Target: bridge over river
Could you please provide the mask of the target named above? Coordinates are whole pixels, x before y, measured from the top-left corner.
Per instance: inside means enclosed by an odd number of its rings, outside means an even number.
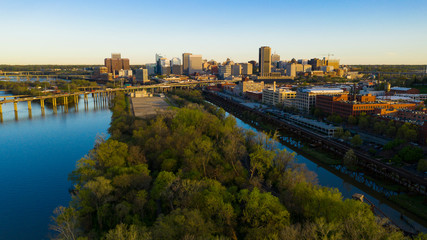
[[[147,90],[153,92],[164,92],[179,88],[180,89],[205,86],[214,83],[222,83],[226,81],[195,81],[197,82],[175,83],[168,84],[164,83],[160,84],[138,86],[122,88],[110,88],[87,91],[82,91],[70,93],[55,94],[39,96],[17,95],[0,97],[4,99],[0,101],[0,117],[3,113],[2,108],[3,104],[14,104],[14,110],[16,114],[18,111],[18,102],[27,102],[28,110],[31,114],[32,106],[32,102],[39,102],[43,113],[45,106],[45,102],[48,101],[55,110],[58,104],[63,104],[67,110],[70,100],[76,107],[80,97],[82,95],[86,105],[88,102],[88,95],[92,95],[95,101],[106,101],[111,100],[114,95],[118,92],[130,93],[143,90]],[[90,89],[94,87],[87,87]]]

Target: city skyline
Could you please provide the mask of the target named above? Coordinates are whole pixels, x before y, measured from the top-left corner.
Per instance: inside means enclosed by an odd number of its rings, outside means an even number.
[[[59,2],[48,0],[41,2],[24,0],[4,3],[4,8],[9,10],[0,16],[4,37],[0,41],[0,64],[102,64],[102,60],[112,52],[118,52],[130,59],[132,65],[153,63],[155,53],[162,52],[169,58],[179,57],[186,52],[200,54],[207,60],[214,59],[221,62],[228,58],[238,62],[245,62],[258,59],[258,47],[267,45],[284,60],[319,58],[332,54],[344,64],[427,64],[427,33],[425,29],[427,2],[423,1],[402,2],[398,1],[364,1],[352,2],[346,1],[306,2],[270,1],[262,2],[244,1],[201,3],[197,1],[185,1],[181,2],[165,1],[161,3],[141,1],[123,1],[118,5],[111,6],[112,1],[98,1],[84,2],[79,0],[71,2]]]

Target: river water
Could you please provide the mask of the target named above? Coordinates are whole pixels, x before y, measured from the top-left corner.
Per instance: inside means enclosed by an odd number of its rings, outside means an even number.
[[[68,189],[71,185],[67,178],[68,174],[75,169],[76,161],[85,155],[93,146],[97,134],[106,134],[111,118],[111,113],[106,106],[95,105],[93,99],[89,98],[88,108],[85,110],[84,101],[79,102],[78,112],[74,107],[70,107],[67,113],[63,107],[58,107],[56,115],[51,108],[46,108],[43,116],[39,103],[33,102],[31,116],[29,115],[26,102],[18,103],[18,112],[17,117],[11,103],[3,105],[2,121],[0,125],[0,195],[1,199],[0,210],[0,240],[7,239],[48,239],[50,233],[48,229],[53,210],[60,205],[68,205],[70,198]],[[412,231],[400,218],[400,212],[355,186],[301,155],[296,154],[297,161],[305,164],[309,170],[316,172],[320,185],[336,188],[340,190],[345,198],[351,198],[352,193],[362,193],[397,223]],[[237,123],[240,127],[258,132],[256,129],[236,118]],[[409,221],[419,230],[426,232],[425,228],[408,217]],[[0,96],[12,95],[0,90]],[[293,151],[280,143],[279,148],[285,148],[289,151]]]
[[[374,204],[378,208],[383,212],[397,225],[407,231],[412,232],[418,231],[423,232],[427,232],[426,222],[420,223],[422,220],[413,220],[414,216],[409,216],[401,209],[396,209],[390,206],[385,199],[383,199],[376,194],[374,196],[372,191],[367,190],[365,191],[354,185],[361,185],[354,181],[347,181],[311,160],[298,153],[281,143],[277,142],[277,147],[281,149],[285,149],[288,151],[296,154],[296,162],[301,163],[306,165],[307,169],[317,174],[318,184],[322,186],[333,188],[337,188],[342,194],[344,198],[352,198],[352,194],[358,193],[362,194]],[[248,124],[236,117],[237,125],[247,130],[251,130],[257,133],[261,133],[257,129]]]
[[[71,106],[66,114],[62,107],[58,107],[56,115],[51,109],[46,107],[44,116],[42,116],[39,103],[32,102],[32,115],[30,119],[27,108],[27,102],[18,103],[18,118],[16,118],[12,103],[3,104],[3,121],[0,126],[0,239],[48,239],[49,233],[48,227],[53,210],[60,205],[67,206],[71,198],[67,189],[72,185],[67,179],[68,175],[75,167],[76,161],[85,155],[93,146],[97,134],[106,134],[111,118],[111,113],[107,106],[95,106],[90,97],[87,112],[84,106],[84,101],[80,101],[78,112]],[[0,96],[11,95],[0,91]]]

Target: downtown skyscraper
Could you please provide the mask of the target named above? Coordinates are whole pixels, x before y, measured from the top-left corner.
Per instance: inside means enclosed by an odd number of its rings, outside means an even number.
[[[262,76],[269,76],[271,73],[271,48],[267,46],[261,46],[263,47],[259,48],[259,75]]]

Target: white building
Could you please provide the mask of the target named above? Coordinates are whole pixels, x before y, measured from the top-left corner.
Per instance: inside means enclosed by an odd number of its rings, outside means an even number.
[[[196,73],[201,73],[202,71],[202,56],[200,55],[189,55],[189,73],[190,75]]]
[[[291,116],[287,118],[287,120],[293,123],[304,127],[319,133],[325,135],[329,138],[333,137],[337,128],[331,124],[328,124],[314,120],[305,118],[301,116],[295,115],[291,115]]]
[[[124,70],[123,69],[119,70],[118,78],[119,77],[130,77],[134,76],[132,74],[132,70]]]
[[[288,76],[295,77],[297,73],[302,72],[304,72],[304,68],[302,64],[291,63],[287,63],[289,64],[286,64],[286,75]]]
[[[276,88],[276,82],[274,82],[274,84],[272,88],[264,89],[262,91],[262,102],[266,104],[273,105],[281,104],[284,103],[285,99],[294,99],[297,93],[286,88]]]
[[[241,74],[244,75],[252,75],[253,73],[253,67],[251,63],[242,63],[241,66],[242,66],[242,70]]]
[[[315,106],[316,100],[316,96],[319,95],[340,95],[344,92],[342,89],[336,88],[302,88],[297,90],[295,99],[294,103],[294,107],[298,109],[300,111],[304,113],[308,114],[313,107]]]
[[[181,65],[181,60],[178,58],[175,57],[170,60],[170,64],[171,68],[175,65]]]

